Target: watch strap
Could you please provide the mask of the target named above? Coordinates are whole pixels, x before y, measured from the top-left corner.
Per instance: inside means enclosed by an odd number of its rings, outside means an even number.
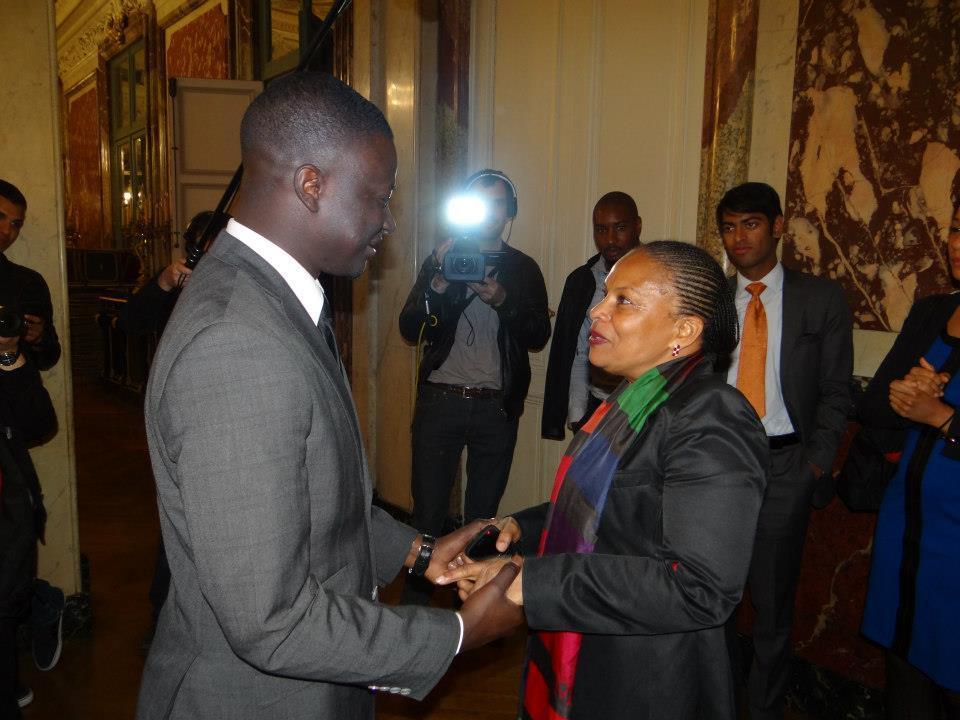
[[[410,574],[419,577],[423,577],[430,563],[432,556],[436,540],[433,536],[423,533],[422,536],[422,541],[413,565],[410,569]]]

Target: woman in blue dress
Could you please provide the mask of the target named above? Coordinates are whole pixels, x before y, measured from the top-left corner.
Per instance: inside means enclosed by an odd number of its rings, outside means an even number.
[[[862,629],[867,637],[887,648],[887,718],[960,718],[960,420],[955,409],[960,405],[960,292],[924,298],[913,306],[900,335],[868,387],[859,405],[860,415],[875,427],[903,430],[904,443],[899,466],[886,491],[878,516],[870,578]],[[956,207],[949,231],[947,259],[953,280],[960,281],[960,207]]]

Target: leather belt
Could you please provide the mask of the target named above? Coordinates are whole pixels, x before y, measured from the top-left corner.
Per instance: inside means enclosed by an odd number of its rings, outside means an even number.
[[[425,385],[436,388],[447,393],[456,395],[465,399],[482,399],[497,398],[501,397],[501,390],[492,388],[482,388],[456,385],[426,381]]]
[[[799,443],[799,435],[795,432],[787,434],[775,436],[768,436],[768,441],[770,449],[777,450],[794,445]]]

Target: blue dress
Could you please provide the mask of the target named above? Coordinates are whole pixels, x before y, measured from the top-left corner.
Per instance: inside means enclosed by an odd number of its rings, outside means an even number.
[[[939,685],[952,691],[960,691],[960,461],[944,456],[946,443],[942,437],[936,441],[922,474],[918,505],[911,502],[907,476],[911,457],[921,436],[919,429],[913,429],[908,434],[897,473],[888,486],[879,512],[874,541],[872,564],[862,630],[867,637],[888,648],[893,648],[899,612],[903,623],[902,594],[905,607],[910,605],[909,593],[914,593],[914,609],[901,632],[907,643],[907,661],[925,673]],[[960,340],[940,336],[923,356],[936,367],[941,367]],[[960,406],[960,373],[955,373],[945,388],[943,400],[954,407]],[[911,554],[911,537],[916,539],[920,552]]]

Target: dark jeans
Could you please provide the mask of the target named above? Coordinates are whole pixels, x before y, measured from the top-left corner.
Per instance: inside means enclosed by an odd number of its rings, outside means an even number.
[[[948,690],[938,685],[923,672],[887,650],[886,655],[886,717],[891,720],[960,720],[960,693]]]
[[[465,523],[477,518],[495,516],[509,476],[518,429],[518,418],[511,418],[506,415],[499,397],[481,398],[466,398],[430,385],[420,385],[412,428],[413,467],[411,485],[413,500],[413,525],[420,531],[436,536],[441,533],[450,506],[450,496],[463,450],[467,450],[466,472],[467,481],[463,514]],[[404,603],[428,604],[432,588],[428,583],[408,583],[403,596]]]

